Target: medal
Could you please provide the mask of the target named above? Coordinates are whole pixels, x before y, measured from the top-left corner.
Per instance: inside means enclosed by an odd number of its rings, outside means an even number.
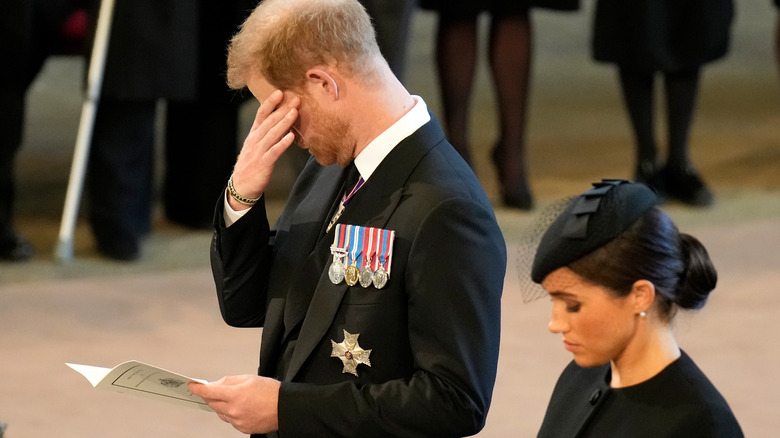
[[[379,254],[379,265],[374,273],[373,284],[377,289],[381,289],[388,283],[390,272],[392,249],[392,245],[394,238],[395,232],[388,230],[381,230],[381,234],[379,234],[379,241],[377,244],[377,251]]]
[[[333,284],[339,284],[345,279],[345,266],[344,261],[342,261],[346,254],[346,245],[348,245],[346,238],[345,226],[343,225],[337,227],[334,237],[334,241],[331,247],[331,252],[333,256],[333,260],[328,270],[328,274],[329,278]]]
[[[345,281],[349,286],[353,286],[357,284],[359,280],[359,271],[356,265],[354,259],[353,262],[346,270],[345,275]]]
[[[378,289],[382,289],[386,284],[388,279],[388,275],[384,268],[381,265],[374,273],[373,278],[373,282],[374,286]]]
[[[344,281],[349,286],[354,286],[358,284],[365,289],[372,285],[377,289],[382,289],[389,282],[394,237],[395,231],[378,228],[344,224],[336,224],[333,243],[330,249],[332,256],[332,261],[328,269],[328,276],[331,282],[337,285]]]
[[[332,250],[333,256],[333,260],[329,268],[328,273],[329,278],[333,284],[340,284],[343,280],[344,282],[346,270],[343,263],[341,259],[345,254],[337,251],[341,249],[339,248],[334,249],[336,250]]]
[[[375,241],[374,236],[378,229],[374,228],[368,228],[365,232],[363,252],[365,262],[359,272],[359,280],[360,284],[363,288],[367,288],[372,284],[374,273],[372,269],[371,262],[375,252],[374,245]]]
[[[371,367],[369,356],[372,350],[371,349],[365,350],[358,345],[358,338],[361,334],[351,334],[343,329],[344,339],[340,344],[331,339],[332,347],[331,357],[339,358],[343,364],[343,368],[342,373],[349,373],[358,376],[357,369],[358,365],[363,364]]]
[[[352,247],[351,252],[351,262],[346,269],[345,278],[346,282],[349,286],[353,286],[357,284],[359,279],[359,269],[357,266],[357,257],[359,254],[359,246],[360,242],[359,233],[364,227],[355,226],[351,225],[347,225],[347,233],[350,234]]]
[[[359,273],[359,283],[363,288],[367,288],[371,285],[373,281],[374,273],[368,266],[364,266]]]

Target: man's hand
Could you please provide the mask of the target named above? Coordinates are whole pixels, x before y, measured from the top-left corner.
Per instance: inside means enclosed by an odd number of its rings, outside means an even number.
[[[237,193],[246,198],[253,198],[260,197],[265,191],[269,183],[275,165],[280,157],[294,141],[294,135],[291,131],[292,127],[298,116],[298,108],[301,100],[295,95],[282,104],[286,97],[281,90],[276,90],[262,103],[258,110],[252,127],[244,143],[234,168],[233,177],[233,186]],[[248,208],[230,197],[230,205],[236,210],[242,210]]]
[[[206,402],[217,414],[219,418],[231,424],[238,430],[246,434],[261,433],[266,433],[278,430],[278,400],[281,383],[273,379],[252,375],[227,376],[217,381],[206,384],[190,382],[188,386],[192,393],[203,398]]]

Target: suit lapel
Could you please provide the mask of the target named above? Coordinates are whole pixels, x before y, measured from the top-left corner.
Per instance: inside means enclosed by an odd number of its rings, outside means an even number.
[[[344,170],[339,168],[337,173],[317,179],[316,185],[301,202],[291,217],[286,241],[277,257],[290,263],[297,261],[297,265],[285,271],[286,280],[285,287],[286,302],[284,310],[285,339],[305,316],[315,286],[325,263],[329,244],[325,231],[327,222],[342,191]],[[286,254],[287,250],[293,254]]]

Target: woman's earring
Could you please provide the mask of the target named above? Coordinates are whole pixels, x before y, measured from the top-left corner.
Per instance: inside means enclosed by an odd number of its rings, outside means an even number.
[[[647,315],[646,311],[641,311],[639,314],[639,316],[644,318],[644,317],[648,316]]]

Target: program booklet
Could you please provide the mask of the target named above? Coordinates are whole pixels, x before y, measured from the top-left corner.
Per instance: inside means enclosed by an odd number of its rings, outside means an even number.
[[[111,368],[65,363],[71,368],[83,375],[94,387],[107,389],[115,392],[132,394],[209,411],[213,411],[202,398],[191,393],[188,389],[187,383],[191,381],[203,383],[209,383],[204,380],[191,378],[147,364],[136,361],[128,361]]]

